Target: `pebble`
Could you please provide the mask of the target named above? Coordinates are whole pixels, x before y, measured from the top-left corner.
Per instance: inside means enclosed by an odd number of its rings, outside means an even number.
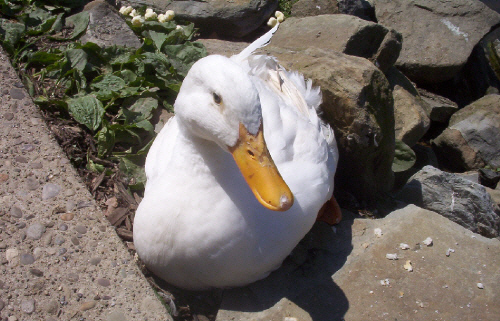
[[[12,206],[11,210],[10,211],[10,215],[13,217],[17,218],[21,218],[23,214],[22,210],[18,207],[16,206]]]
[[[126,318],[125,314],[121,311],[113,311],[108,315],[106,320],[109,321],[122,321],[126,320]]]
[[[34,190],[38,189],[40,185],[38,181],[33,177],[28,177],[26,183],[28,189],[30,190]]]
[[[35,260],[34,256],[28,253],[27,253],[20,255],[20,263],[23,265],[29,265],[35,262]]]
[[[0,241],[0,249],[6,249],[7,248],[7,244],[6,243],[2,241],[1,243]]]
[[[404,243],[400,243],[400,247],[403,251],[404,250],[410,249],[410,246],[408,244]]]
[[[17,249],[13,248],[6,250],[5,255],[6,258],[9,263],[10,264],[14,263],[14,260],[19,257],[19,252]]]
[[[62,188],[58,185],[50,183],[48,183],[43,186],[42,195],[42,200],[47,200],[51,199],[55,197],[60,193],[61,189]]]
[[[4,308],[5,304],[3,300],[0,299],[0,311]]]
[[[7,181],[9,179],[9,175],[5,173],[0,173],[0,183]]]
[[[398,255],[396,253],[392,254],[391,253],[387,253],[386,256],[387,259],[392,260],[398,260]]]
[[[68,225],[63,223],[61,224],[60,224],[59,228],[61,231],[65,231],[68,230]]]
[[[60,248],[58,251],[58,255],[65,255],[63,254],[67,253],[67,249],[65,248]]]
[[[10,112],[8,112],[4,114],[3,117],[7,120],[9,121],[13,119],[14,118],[14,114]]]
[[[36,163],[31,163],[31,168],[34,169],[41,169],[43,168],[43,164],[40,162],[34,162]]]
[[[11,98],[13,99],[20,100],[24,98],[25,96],[24,91],[22,89],[16,88],[12,88],[10,91]]]
[[[45,232],[46,231],[46,227],[42,224],[38,222],[34,223],[27,228],[26,233],[27,237],[34,240],[39,240]]]
[[[29,300],[25,300],[21,301],[21,309],[24,313],[31,314],[35,311],[35,300],[33,299],[27,299]]]
[[[477,287],[480,289],[484,289],[484,285],[481,283],[477,283]]]
[[[34,150],[35,146],[34,148],[34,145],[30,144],[25,144],[21,146],[21,150],[26,152],[30,152]]]
[[[80,243],[79,239],[75,236],[74,236],[72,237],[71,238],[71,242],[74,243],[72,244],[76,246],[80,244]]]
[[[51,300],[47,305],[45,308],[46,311],[51,314],[56,314],[58,312],[59,308],[59,304],[57,300]]]
[[[427,246],[431,246],[433,245],[433,241],[431,237],[427,237],[424,241],[421,242]]]
[[[446,255],[448,258],[451,254],[452,253],[456,252],[454,251],[456,250],[450,248],[446,251]]]
[[[23,156],[19,155],[15,157],[16,162],[19,163],[28,163],[28,160]]]
[[[26,227],[26,223],[24,222],[18,222],[14,225],[19,229],[22,229]]]
[[[89,302],[85,302],[80,306],[79,310],[82,311],[84,311],[89,310],[95,307],[96,306],[96,302],[94,301],[87,301]]]
[[[102,286],[106,287],[110,286],[110,281],[107,279],[102,278],[98,278],[97,281],[98,284]]]
[[[75,273],[69,273],[67,277],[68,281],[73,282],[77,282],[79,279],[79,275]]]
[[[85,226],[81,225],[77,225],[75,228],[75,229],[78,233],[83,234],[87,233],[87,228]]]
[[[65,213],[60,216],[60,218],[64,221],[71,221],[73,219],[75,215],[72,213]]]
[[[101,258],[97,257],[92,258],[90,260],[90,264],[97,266],[101,261]]]
[[[61,235],[57,235],[54,239],[54,243],[59,246],[63,244],[64,242],[65,244],[66,239],[62,236]]]
[[[379,228],[375,228],[374,231],[375,236],[380,237],[383,235],[382,230]]]
[[[43,276],[43,272],[41,270],[34,268],[30,268],[30,273],[38,277],[39,277]]]

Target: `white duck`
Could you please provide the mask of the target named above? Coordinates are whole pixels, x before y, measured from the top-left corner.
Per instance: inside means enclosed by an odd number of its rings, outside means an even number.
[[[263,278],[277,268],[313,225],[322,206],[332,198],[333,179],[337,164],[338,154],[333,131],[319,120],[317,109],[321,101],[321,93],[298,73],[285,71],[273,57],[252,55],[253,51],[267,44],[278,25],[240,53],[230,58],[217,55],[207,56],[193,65],[183,83],[175,103],[175,115],[159,133],[148,154],[145,167],[148,180],[144,197],[136,213],[134,225],[134,242],[138,255],[150,270],[166,281],[181,288],[197,290],[213,287],[230,287],[244,285]],[[335,206],[334,220],[339,217],[339,206]]]

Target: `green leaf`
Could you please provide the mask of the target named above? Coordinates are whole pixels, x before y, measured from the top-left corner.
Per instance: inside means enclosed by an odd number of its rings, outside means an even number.
[[[108,75],[101,76],[95,79],[91,85],[91,88],[101,90],[105,89],[116,92],[120,90],[125,87],[126,83],[123,79],[117,76],[110,74],[106,74]]]
[[[43,51],[37,51],[37,52],[30,54],[28,60],[28,65],[47,65],[52,64],[58,61],[62,58],[62,55],[58,53],[51,53]]]
[[[66,19],[66,24],[74,26],[74,28],[71,34],[67,40],[72,40],[78,37],[85,32],[88,26],[90,19],[90,17],[88,11],[84,11],[79,13],[78,13]]]
[[[416,160],[416,156],[414,152],[410,147],[400,140],[396,139],[395,146],[395,154],[392,166],[392,170],[395,172],[400,172],[405,171],[411,168],[415,164]]]
[[[140,156],[127,156],[123,157],[120,157],[119,169],[131,180],[131,184],[129,184],[129,187],[136,190],[144,188],[146,181],[146,176],[144,168],[144,157]]]
[[[99,128],[101,124],[103,115],[104,115],[105,111],[101,102],[93,94],[73,99],[68,99],[68,109],[70,113],[76,121],[94,131]]]
[[[185,76],[193,64],[198,60],[206,56],[207,54],[205,47],[200,43],[194,43],[188,42],[181,45],[166,45],[163,47],[163,51],[168,57],[171,63],[175,68],[180,75]]]
[[[157,50],[161,51],[163,44],[165,43],[166,37],[165,33],[155,32],[156,31],[151,31],[150,30],[149,35],[153,41],[154,44],[157,49]]]
[[[115,133],[112,129],[107,126],[105,126],[96,134],[97,144],[98,156],[101,157],[105,156],[111,153],[112,149],[114,148],[115,142]]]
[[[7,47],[6,49],[12,53],[13,53],[15,47],[21,38],[25,30],[25,25],[20,23],[14,22],[9,22],[4,19],[0,19],[0,35],[2,39],[2,44]]]
[[[87,58],[88,56],[86,52],[82,49],[71,49],[65,52],[65,56],[69,64],[69,68],[67,69],[76,69],[82,71],[84,70],[86,66],[88,61]]]
[[[93,161],[90,159],[89,158],[86,166],[87,170],[99,173],[102,173],[105,169],[104,165],[98,164]]]
[[[124,115],[126,119],[126,122],[130,124],[139,122],[143,120],[149,120],[152,116],[153,111],[158,107],[158,101],[157,97],[147,96],[146,97],[136,98],[130,98],[124,101],[124,105],[122,110]]]

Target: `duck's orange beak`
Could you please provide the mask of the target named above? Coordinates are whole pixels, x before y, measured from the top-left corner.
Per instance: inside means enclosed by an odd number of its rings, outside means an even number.
[[[268,151],[264,138],[262,124],[256,135],[253,135],[248,132],[244,125],[240,123],[239,132],[239,138],[236,144],[228,149],[233,156],[237,165],[250,188],[259,202],[265,207],[271,210],[278,211],[287,211],[293,204],[293,195],[289,188],[281,176]]]

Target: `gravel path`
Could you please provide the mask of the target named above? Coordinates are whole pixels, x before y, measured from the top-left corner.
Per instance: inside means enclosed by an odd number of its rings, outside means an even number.
[[[24,320],[172,320],[157,299],[129,253],[99,209],[78,175],[51,135],[39,112],[12,67],[4,51],[0,49],[0,183],[0,318],[11,321]]]

